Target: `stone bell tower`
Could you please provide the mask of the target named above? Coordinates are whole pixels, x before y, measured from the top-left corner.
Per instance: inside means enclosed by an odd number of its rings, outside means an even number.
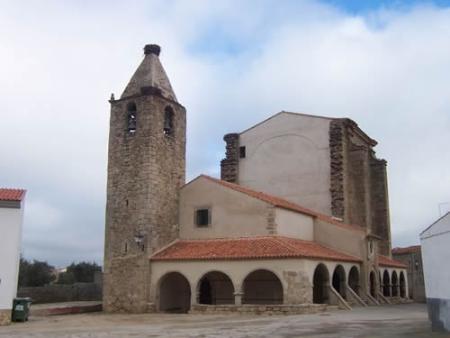
[[[179,190],[185,181],[186,110],[179,104],[166,74],[159,60],[160,49],[159,45],[146,45],[144,49],[144,58],[119,99],[110,98],[111,107],[108,163],[104,269],[103,307],[106,312],[145,312],[149,310],[148,297],[150,286],[149,256],[155,251],[178,237],[178,202]]]

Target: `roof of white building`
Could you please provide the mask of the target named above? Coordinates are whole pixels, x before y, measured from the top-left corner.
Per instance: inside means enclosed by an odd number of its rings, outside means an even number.
[[[420,235],[421,240],[431,237],[436,236],[440,234],[445,233],[450,231],[450,211],[449,211],[434,222],[423,231]]]
[[[22,189],[14,189],[4,188],[0,188],[0,201],[18,201],[18,202],[22,201],[25,196],[26,192],[26,190]]]

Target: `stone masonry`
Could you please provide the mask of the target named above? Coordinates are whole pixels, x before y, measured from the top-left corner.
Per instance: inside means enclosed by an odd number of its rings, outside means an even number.
[[[236,183],[238,182],[238,177],[239,155],[239,134],[235,133],[231,133],[224,136],[224,140],[226,143],[226,153],[225,158],[221,162],[221,179],[229,182]]]
[[[11,323],[11,310],[0,310],[0,326],[2,326],[7,325]]]
[[[148,78],[140,80],[139,75],[143,74],[148,77],[148,72],[139,72],[140,67],[150,68],[150,74],[165,75],[155,55],[149,55],[160,49],[147,49],[145,59],[130,82],[134,86],[127,86],[127,96],[123,96],[118,100],[110,100],[111,106],[108,171],[106,219],[103,306],[105,311],[146,312],[148,305],[150,273],[148,256],[178,237],[178,204],[179,190],[185,182],[186,109],[174,100],[175,94],[167,95],[158,86],[158,78],[150,81],[155,87],[142,87],[140,92],[131,91],[140,84],[147,84]],[[165,132],[165,109],[170,109],[173,113],[173,129],[170,134]],[[131,132],[127,127],[130,104],[135,106],[135,131]],[[164,79],[163,84],[167,91],[168,79]]]
[[[331,208],[333,216],[340,218],[345,222],[352,224],[357,224],[367,228],[370,233],[378,237],[380,250],[380,254],[390,256],[390,249],[391,245],[389,213],[387,186],[386,161],[376,158],[373,148],[377,143],[361,131],[355,122],[349,119],[333,119],[330,123],[329,135],[330,153],[330,180]]]

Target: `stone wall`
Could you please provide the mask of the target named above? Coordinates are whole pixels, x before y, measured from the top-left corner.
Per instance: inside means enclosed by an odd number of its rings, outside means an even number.
[[[371,209],[372,211],[371,216],[372,232],[381,238],[378,245],[379,247],[379,253],[386,256],[390,256],[391,250],[391,233],[390,224],[389,207],[387,183],[386,160],[377,159],[373,154],[370,159],[370,172],[371,188],[370,193]]]
[[[423,269],[421,250],[420,249],[416,251],[403,254],[392,254],[393,258],[407,265],[408,294],[410,298],[417,302],[426,302],[425,287]]]
[[[53,284],[40,287],[23,287],[18,289],[17,297],[30,297],[34,304],[45,303],[70,302],[75,301],[98,301],[102,299],[102,284],[96,283],[74,283],[76,284],[67,285]]]
[[[225,158],[221,162],[221,179],[230,182],[237,183],[238,181],[239,152],[239,134],[235,133],[231,133],[224,136],[224,140],[226,143],[226,154]]]
[[[288,305],[254,305],[250,304],[240,305],[208,305],[196,304],[191,307],[190,313],[195,314],[246,314],[255,315],[253,314],[262,315],[286,315],[311,314],[325,312],[330,306],[326,304],[310,304]]]
[[[386,161],[377,159],[373,150],[377,142],[365,135],[355,122],[349,119],[334,119],[330,124],[329,134],[330,154],[330,187],[332,212],[333,216],[341,218],[346,222],[368,228],[370,232],[381,238],[379,245],[381,254],[390,256],[391,238],[390,229],[388,195],[386,167]]]
[[[0,310],[0,326],[2,326],[7,325],[11,323],[11,310]]]
[[[292,304],[300,304],[305,303],[307,304],[313,302],[313,293],[312,295],[313,287],[306,273],[302,272],[292,271],[283,271],[283,278],[285,281],[286,286],[285,291],[285,303]]]

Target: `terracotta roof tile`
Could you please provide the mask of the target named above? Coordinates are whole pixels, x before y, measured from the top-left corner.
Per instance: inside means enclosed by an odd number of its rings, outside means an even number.
[[[5,201],[22,201],[25,195],[26,191],[27,190],[19,189],[14,189],[0,188],[0,200]]]
[[[326,247],[314,242],[278,236],[263,236],[261,237],[251,237],[245,238],[223,239],[187,240],[178,240],[174,242],[167,247],[155,253],[150,259],[154,260],[229,260],[252,259],[287,258],[303,258],[357,262],[361,262],[361,259]]]
[[[406,265],[401,262],[382,255],[378,255],[378,262],[380,266],[390,267],[407,268],[407,265]]]
[[[417,245],[413,246],[405,247],[403,248],[399,247],[392,249],[392,254],[407,254],[411,253],[418,252],[421,250],[421,246],[420,245]]]
[[[357,225],[349,224],[344,223],[330,216],[322,214],[289,201],[282,198],[267,194],[267,193],[256,191],[243,186],[218,179],[205,175],[200,175],[200,176],[226,187],[245,194],[252,197],[256,198],[277,207],[297,212],[311,216],[332,224],[351,230],[365,232],[363,228]]]

